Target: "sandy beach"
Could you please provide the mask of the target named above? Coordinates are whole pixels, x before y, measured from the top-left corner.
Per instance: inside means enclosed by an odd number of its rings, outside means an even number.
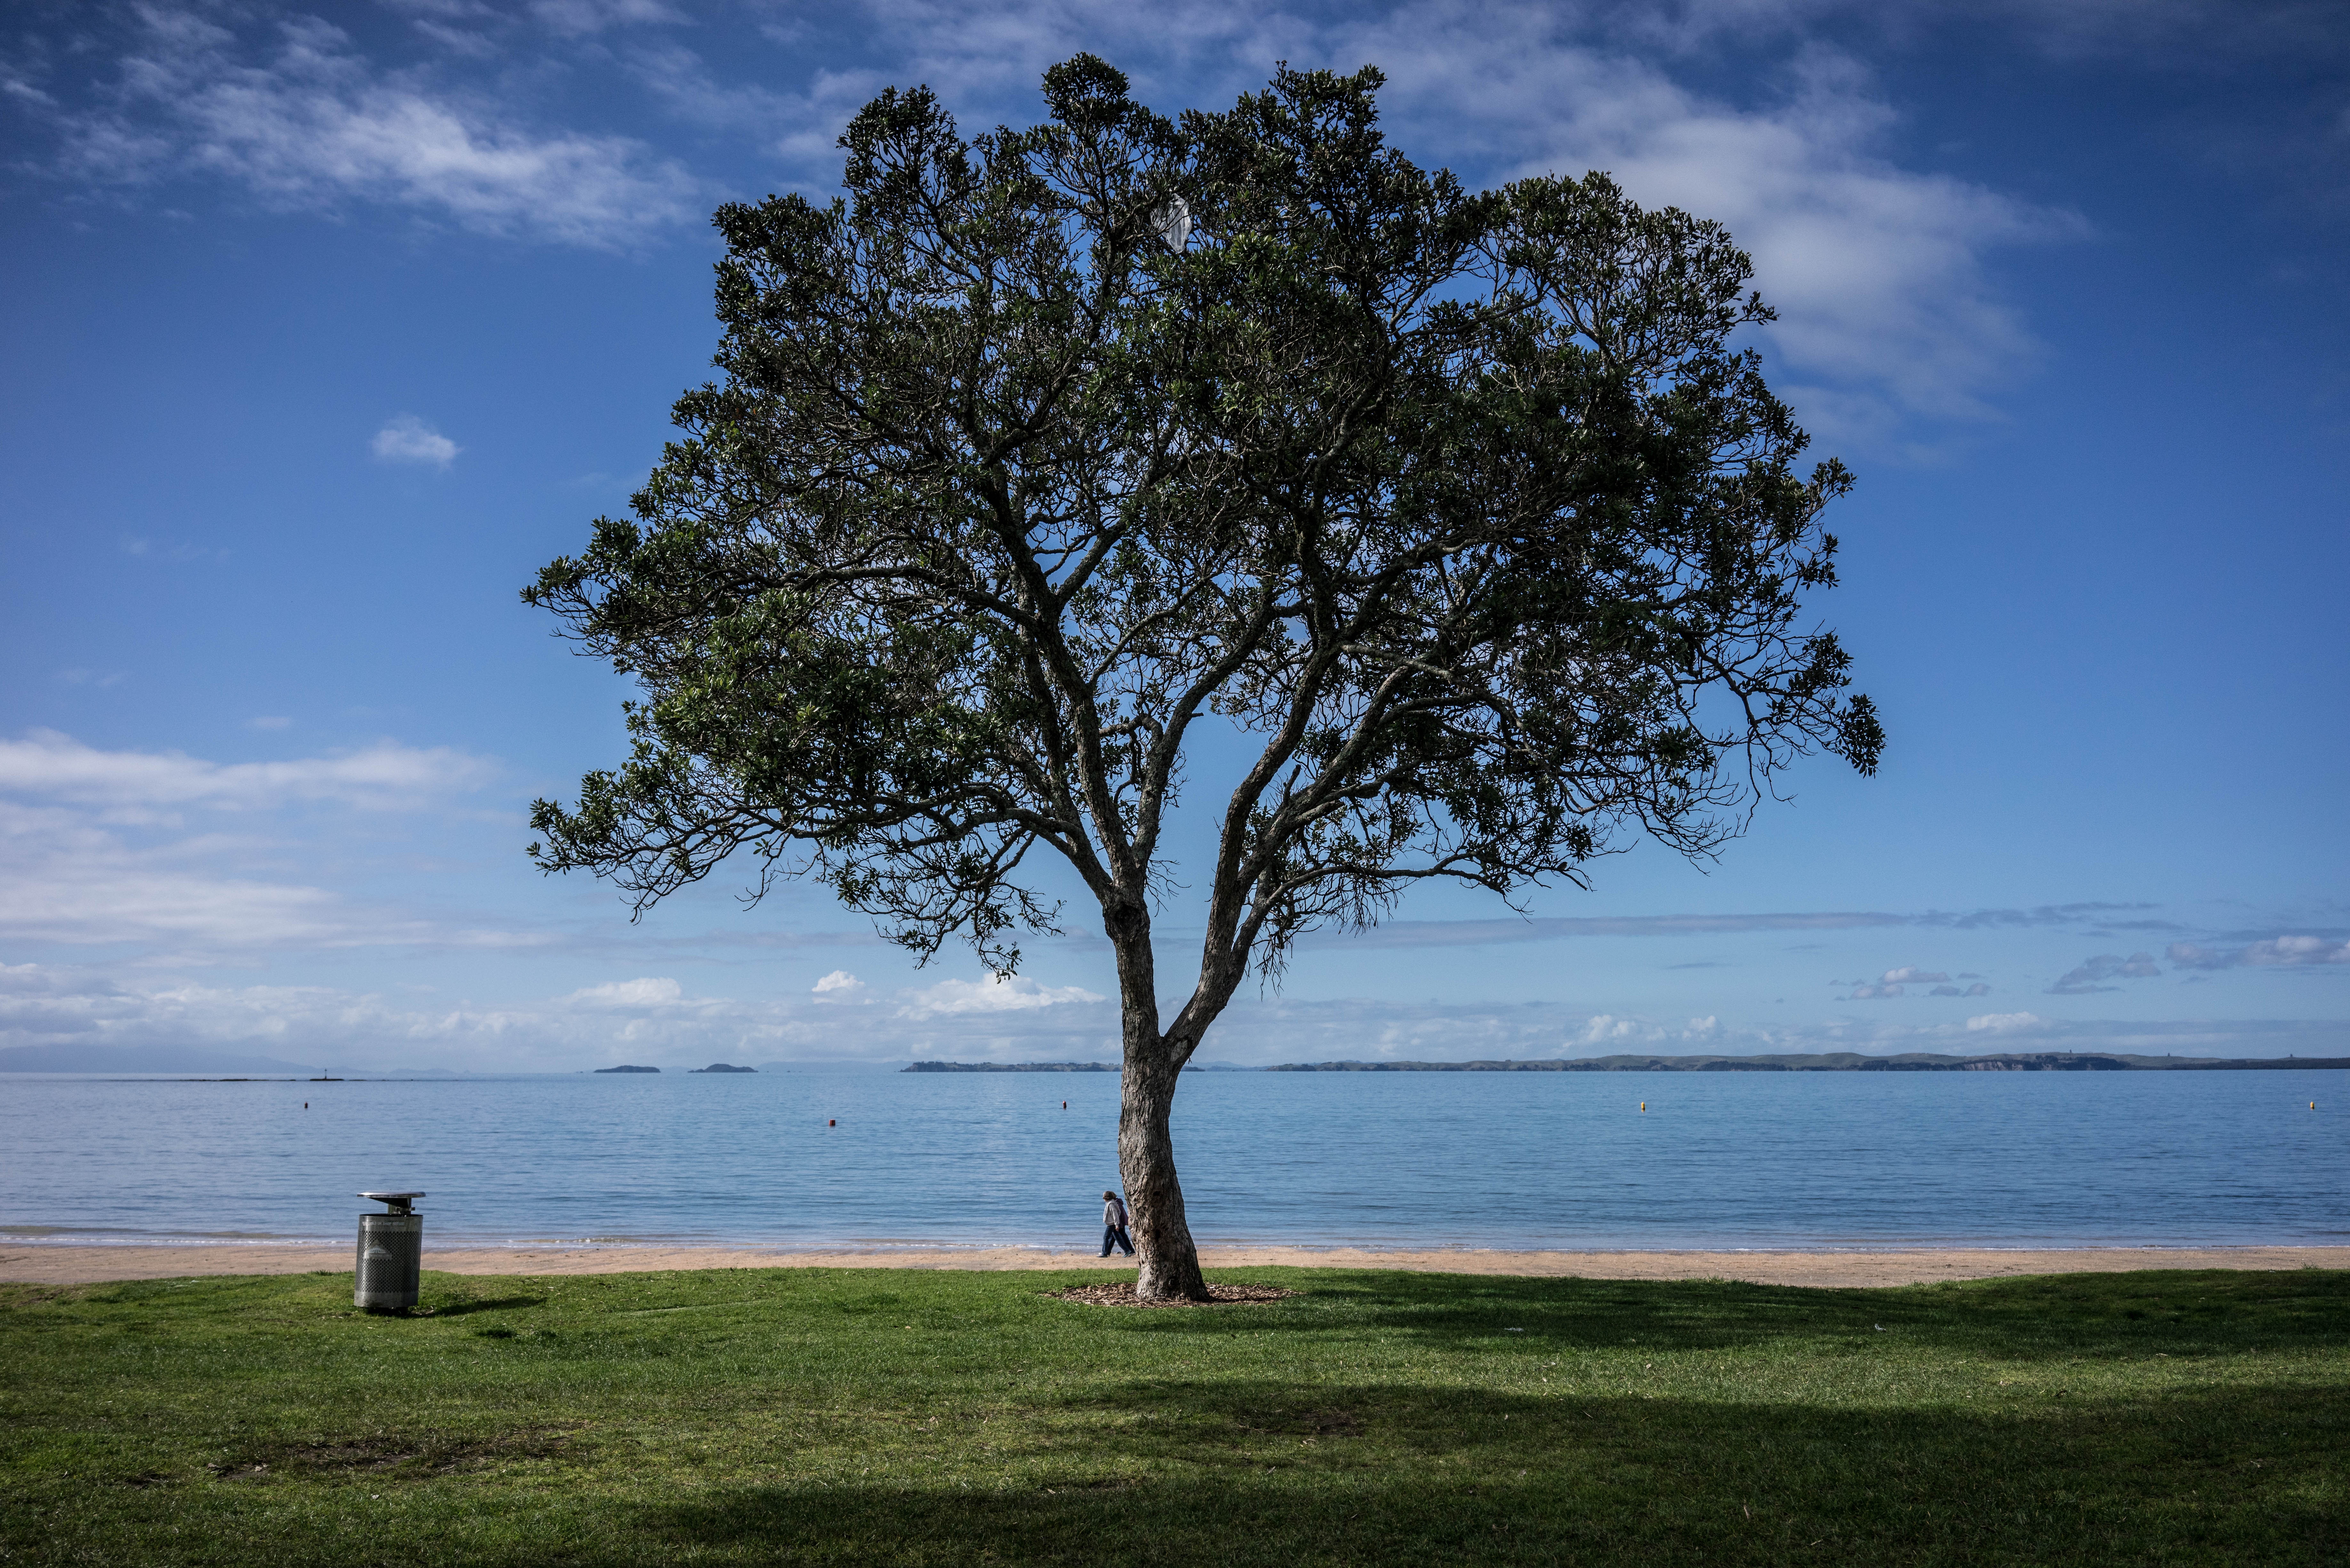
[[[1719,1278],[1760,1283],[1831,1287],[1870,1287],[2028,1274],[2190,1269],[2280,1270],[2350,1268],[2350,1247],[2249,1246],[2198,1249],[2127,1248],[2057,1250],[1939,1249],[1858,1251],[1538,1251],[1275,1247],[1204,1248],[1201,1261],[1208,1269],[1274,1266],[1387,1269],[1470,1274],[1654,1280]],[[560,1275],[681,1270],[806,1267],[1044,1271],[1123,1267],[1086,1251],[1018,1248],[958,1250],[793,1251],[705,1247],[554,1246],[427,1249],[426,1269],[471,1275]],[[348,1272],[354,1264],[350,1247],[217,1244],[0,1247],[0,1282],[72,1283],[213,1275]]]

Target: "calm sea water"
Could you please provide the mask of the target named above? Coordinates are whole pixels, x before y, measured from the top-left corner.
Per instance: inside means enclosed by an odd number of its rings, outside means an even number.
[[[1591,1248],[2089,1244],[2341,1243],[2350,1240],[2349,1072],[2314,1070],[2160,1074],[1874,1075],[1187,1075],[1175,1113],[1179,1154],[1193,1228],[1203,1240],[1240,1242]],[[927,1075],[839,1070],[734,1075],[572,1075],[408,1082],[234,1083],[11,1076],[0,1080],[0,1236],[9,1240],[348,1239],[361,1189],[423,1189],[430,1241],[681,1240],[771,1244],[1093,1244],[1101,1189],[1116,1182],[1114,1075]]]

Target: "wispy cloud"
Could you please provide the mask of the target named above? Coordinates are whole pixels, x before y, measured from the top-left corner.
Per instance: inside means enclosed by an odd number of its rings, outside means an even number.
[[[484,784],[498,771],[494,762],[448,748],[412,748],[388,742],[339,754],[273,762],[219,763],[176,752],[109,751],[94,748],[57,732],[36,729],[15,740],[0,739],[0,792],[33,800],[152,813],[195,805],[228,810],[255,810],[297,801],[328,801],[370,810],[407,810]]]
[[[1721,50],[1832,31],[1842,37],[1859,32],[1900,47],[1937,47],[1950,25],[2001,37],[2013,47],[2064,59],[2093,56],[2212,69],[2287,56],[2306,59],[2338,57],[2347,50],[2335,7],[2322,0],[1911,0],[1888,6],[1880,0],[1586,0],[1585,12],[1615,36],[1679,52]]]
[[[478,0],[380,0],[388,8],[409,15],[414,31],[442,48],[463,57],[484,57],[498,52],[497,36],[509,28],[510,18]]]
[[[1548,917],[1516,919],[1395,920],[1359,932],[1325,931],[1307,939],[1307,945],[1321,947],[1432,947],[1477,946],[1603,937],[1668,938],[1764,932],[1831,931],[1906,927],[1963,930],[1992,930],[2103,924],[2112,912],[2153,908],[2145,904],[2080,902],[2029,908],[2001,908],[1956,912],[1805,911],[1643,916]]]
[[[301,876],[282,843],[290,807],[317,807],[337,812],[412,813],[446,805],[491,782],[497,765],[461,752],[383,742],[349,753],[270,762],[222,763],[173,752],[107,751],[54,732],[37,730],[0,742],[0,877],[10,892],[0,903],[0,937],[21,943],[142,947],[182,953],[247,954],[290,946],[348,947],[426,942],[452,947],[510,946],[532,938],[451,929],[406,915],[364,906]]]
[[[512,119],[492,96],[440,89],[414,73],[382,73],[359,55],[344,31],[315,17],[279,20],[265,41],[252,43],[196,10],[154,5],[140,9],[141,33],[99,107],[63,118],[68,171],[98,183],[139,184],[171,176],[206,175],[229,180],[275,207],[329,209],[366,202],[407,209],[475,230],[601,248],[625,246],[699,214],[699,187],[684,169],[632,138],[534,129]]]
[[[570,994],[565,1001],[591,1006],[629,1009],[662,1009],[674,1006],[685,1000],[681,984],[673,978],[642,978],[624,981],[608,982],[584,988]]]
[[[2293,968],[2350,964],[2350,940],[2331,937],[2287,934],[2251,942],[2241,947],[2220,949],[2182,942],[2169,945],[2165,955],[2177,969],[2208,971],[2241,967]]]
[[[576,36],[598,33],[612,27],[649,25],[679,25],[691,20],[683,13],[660,0],[531,0],[531,14],[556,32]]]
[[[1924,986],[1931,988],[1917,994],[1936,997],[1973,997],[1990,994],[1991,987],[1973,975],[1962,975],[1957,978],[1975,981],[1963,987],[1951,983],[1952,976],[1941,971],[1926,971],[1912,965],[1886,971],[1877,981],[1855,981],[1852,991],[1841,1000],[1885,1000],[1910,995],[1909,986]]]
[[[989,977],[975,981],[949,979],[910,993],[904,1002],[903,1015],[912,1019],[926,1019],[941,1015],[1033,1011],[1068,1004],[1097,1004],[1105,1002],[1105,997],[1076,986],[1049,987],[1025,976]]]
[[[428,422],[414,414],[400,414],[388,421],[372,437],[371,449],[378,461],[411,463],[447,470],[463,449]]]
[[[2153,978],[2163,972],[2150,953],[2139,952],[2126,958],[2111,954],[2093,956],[2060,978],[2047,989],[2049,994],[2079,994],[2120,989],[2106,982],[2115,979]]]

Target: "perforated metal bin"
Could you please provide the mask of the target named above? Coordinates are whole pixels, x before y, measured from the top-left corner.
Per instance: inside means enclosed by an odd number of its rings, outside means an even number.
[[[359,1198],[386,1204],[389,1212],[363,1214],[359,1222],[354,1298],[355,1305],[369,1311],[402,1311],[415,1306],[419,1298],[422,1220],[411,1206],[423,1192],[360,1192]]]

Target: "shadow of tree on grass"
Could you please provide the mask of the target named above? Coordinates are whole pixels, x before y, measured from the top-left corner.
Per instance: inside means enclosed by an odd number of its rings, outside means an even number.
[[[638,1511],[610,1563],[676,1557],[921,1564],[978,1562],[1281,1564],[1522,1562],[1984,1563],[2335,1563],[2350,1558],[2350,1517],[2341,1506],[2350,1416],[2337,1394],[2269,1387],[2010,1415],[1906,1409],[1867,1412],[1660,1398],[1542,1398],[1417,1387],[1296,1388],[1222,1385],[1152,1389],[1108,1405],[1081,1452],[1026,1456],[1014,1480],[972,1480],[918,1462],[847,1483],[721,1487]]]
[[[1661,1352],[1753,1347],[1775,1340],[1865,1339],[1884,1331],[1941,1351],[2018,1359],[2212,1355],[2239,1350],[2338,1349],[2350,1327],[2350,1271],[2165,1271],[2002,1279],[1887,1290],[1830,1290],[1721,1282],[1631,1282],[1357,1272],[1295,1278],[1266,1270],[1232,1273],[1305,1288],[1298,1301],[1269,1307],[1139,1311],[1070,1305],[1117,1319],[1116,1330],[1175,1337],[1274,1332],[1306,1337],[1380,1330],[1415,1334],[1448,1349],[1471,1342],[1597,1350],[1637,1346]]]

